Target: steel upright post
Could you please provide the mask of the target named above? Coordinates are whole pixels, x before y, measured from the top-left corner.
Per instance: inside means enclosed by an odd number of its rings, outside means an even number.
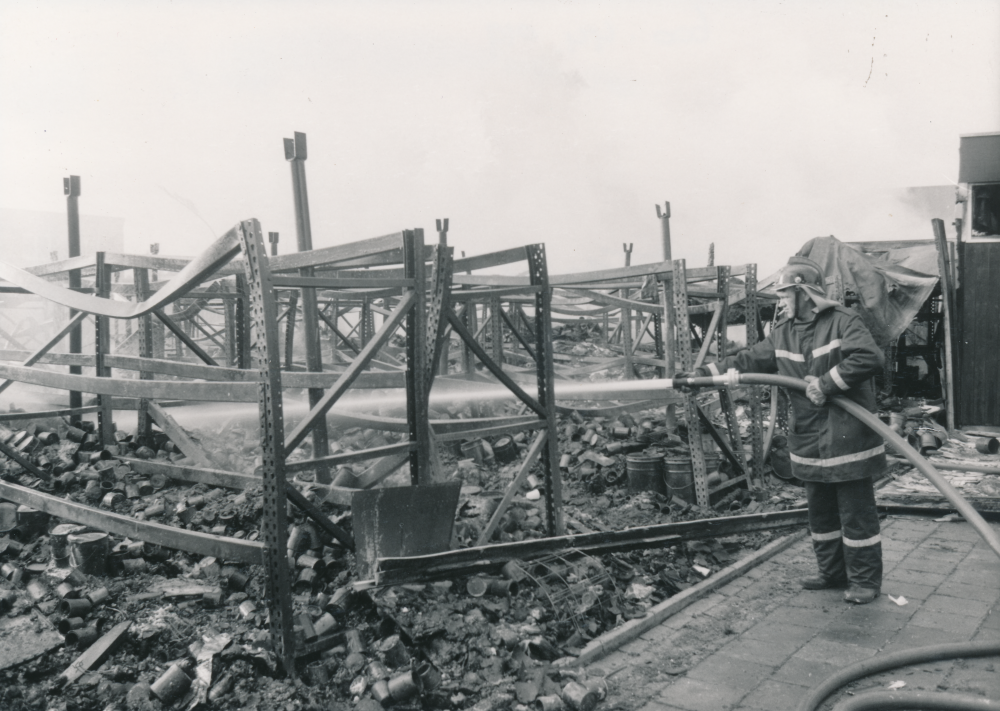
[[[153,317],[150,313],[139,318],[139,354],[141,358],[154,358],[154,340]],[[137,440],[140,444],[149,445],[152,432],[152,421],[149,413],[148,400],[143,398],[138,401],[137,432]],[[141,302],[149,297],[149,270],[145,268],[135,268],[133,274],[137,301]],[[154,373],[143,370],[139,374],[139,380],[150,380],[154,378]]]
[[[431,440],[428,409],[429,405],[428,396],[432,373],[429,372],[427,341],[426,290],[423,248],[423,229],[404,231],[405,278],[414,280],[414,303],[406,317],[407,375],[406,384],[409,439],[418,446],[410,452],[409,458],[412,485],[430,484],[434,477],[430,467]]]
[[[675,324],[677,335],[678,354],[681,367],[685,372],[693,368],[693,359],[690,342],[690,323],[689,318],[685,260],[674,260],[672,270]],[[696,500],[698,505],[704,507],[709,506],[709,502],[706,471],[702,443],[702,428],[698,415],[697,402],[693,394],[688,393],[684,395],[688,441],[692,462]]]
[[[751,441],[753,455],[752,460],[752,466],[753,476],[760,485],[764,486],[764,465],[763,430],[761,397],[763,386],[753,385],[748,387],[750,405]],[[745,268],[745,309],[746,339],[747,347],[751,347],[759,342],[759,307],[757,293],[757,264],[747,264]]]
[[[254,336],[253,350],[254,364],[259,376],[259,400],[261,427],[261,470],[263,509],[261,536],[264,547],[264,563],[266,571],[266,598],[268,602],[270,619],[270,634],[272,649],[289,676],[295,677],[295,645],[292,623],[291,594],[287,556],[287,508],[280,362],[278,356],[277,314],[269,265],[258,220],[241,222],[240,233]]]
[[[444,376],[448,376],[450,343],[450,337],[438,346],[441,348],[441,355],[438,360],[438,373]],[[436,227],[439,238],[439,245],[441,249],[447,249],[447,238],[449,227],[449,218],[436,219]],[[449,278],[449,291],[450,289],[450,276]]]
[[[620,311],[620,329],[624,360],[624,375],[627,380],[633,379],[636,375],[633,362],[633,331],[632,312],[630,308],[624,307]],[[633,243],[622,244],[625,257],[625,267],[630,267]],[[630,295],[630,289],[623,289],[620,295],[627,300]]]
[[[547,429],[547,439],[541,457],[546,496],[547,531],[549,536],[564,535],[561,473],[558,466],[560,459],[555,405],[551,318],[551,291],[549,284],[545,249],[543,243],[526,246],[531,284],[540,287],[535,296],[535,338],[536,342],[538,401],[546,413]]]
[[[78,199],[81,193],[81,185],[79,176],[71,176],[63,179],[64,194],[67,201],[68,251],[69,258],[80,256],[80,233]],[[78,324],[71,331],[69,335],[69,353],[74,354],[82,354],[82,331]],[[79,289],[81,285],[81,269],[69,270],[69,281],[68,285],[70,289]],[[70,391],[69,396],[69,407],[73,409],[82,407],[82,393]],[[72,365],[68,368],[71,374],[82,374],[82,366]],[[77,413],[71,416],[72,424],[79,424],[80,417]],[[71,308],[69,315],[71,319],[78,313]]]
[[[662,282],[665,290],[662,295],[663,315],[663,346],[666,377],[672,377],[675,371],[675,321],[673,311],[673,301],[672,296],[667,289],[671,288],[667,282]],[[672,260],[672,250],[670,230],[670,224],[671,210],[669,202],[665,202],[662,212],[658,203],[656,207],[656,212],[661,225],[663,256],[663,261],[669,264]],[[672,430],[676,423],[675,407],[672,403],[666,406],[666,426]]]
[[[295,131],[293,139],[284,139],[285,158],[290,162],[295,203],[297,246],[299,252],[313,250],[305,164],[307,153],[306,134]],[[306,367],[309,372],[322,372],[322,357],[316,292],[314,288],[302,288],[302,316],[306,355]],[[312,429],[314,457],[328,456],[329,452],[328,432],[325,419]],[[323,388],[309,388],[308,393],[310,408],[314,407],[324,396]],[[321,466],[317,471],[317,478],[322,483],[328,483],[330,479],[328,470]],[[313,277],[313,267],[305,267],[300,270],[300,276]],[[289,330],[294,322],[295,310],[289,312]]]
[[[110,378],[111,374],[110,368],[105,368],[105,357],[110,353],[110,317],[95,314],[95,376],[101,378]],[[97,411],[98,436],[102,444],[106,446],[115,443],[112,416],[111,395],[97,394],[98,413]],[[110,292],[110,281],[105,259],[105,252],[97,252],[95,256],[95,296],[107,298]]]

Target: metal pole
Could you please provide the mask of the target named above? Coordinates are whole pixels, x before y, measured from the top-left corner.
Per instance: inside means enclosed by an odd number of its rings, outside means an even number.
[[[673,311],[673,301],[671,294],[667,292],[663,301],[664,312],[663,317],[663,341],[665,368],[668,377],[672,377],[675,371],[675,321]],[[658,203],[656,207],[656,212],[661,225],[663,253],[663,261],[668,263],[672,262],[672,251],[670,231],[670,224],[671,210],[669,202],[665,202],[662,212]],[[671,429],[675,428],[676,421],[675,406],[671,404],[666,407],[666,426]],[[668,288],[668,284],[664,283],[664,289]],[[673,276],[671,274],[671,285]]]
[[[68,253],[69,258],[80,256],[80,235],[78,201],[81,191],[81,185],[79,176],[71,176],[62,180],[67,203]],[[71,354],[80,354],[82,350],[82,331],[78,324],[72,330],[69,335],[69,350]],[[69,270],[69,289],[77,289],[81,288],[81,269]],[[82,407],[82,393],[70,391],[69,396],[69,405],[70,409]],[[82,366],[70,366],[69,373],[78,375],[82,374]],[[80,416],[73,414],[70,421],[75,425],[79,424]],[[71,320],[77,312],[71,309],[70,314]]]
[[[306,134],[295,131],[293,139],[284,139],[285,158],[290,162],[295,206],[297,246],[299,252],[309,251],[313,249],[311,231],[311,226],[305,168],[307,153]],[[306,352],[306,364],[308,372],[322,372],[322,359],[316,293],[314,288],[302,288],[302,310],[303,330]],[[313,457],[322,457],[330,454],[326,418],[312,429]],[[314,407],[324,396],[323,388],[310,388],[308,392],[310,408]],[[322,467],[317,472],[317,479],[322,483],[328,483],[330,479],[328,470]],[[302,277],[313,277],[313,267],[305,267],[299,270]],[[294,323],[294,311],[289,316],[289,324]],[[277,244],[276,238],[271,247],[276,250]]]

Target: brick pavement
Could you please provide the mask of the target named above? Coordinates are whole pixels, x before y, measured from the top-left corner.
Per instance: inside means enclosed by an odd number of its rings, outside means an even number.
[[[883,522],[884,576],[883,594],[871,605],[853,606],[841,601],[842,591],[802,591],[797,578],[814,573],[815,565],[809,539],[797,543],[587,668],[590,675],[607,675],[610,692],[604,707],[644,711],[778,711],[794,708],[806,691],[840,668],[874,655],[945,642],[995,640],[1000,633],[1000,561],[967,523],[939,523],[924,518],[891,518]],[[904,690],[947,690],[1000,700],[1000,658],[988,657],[970,660],[947,661],[902,668],[863,679],[846,688],[855,691],[883,689],[892,681],[905,681]],[[905,596],[909,603],[900,607],[887,597]]]

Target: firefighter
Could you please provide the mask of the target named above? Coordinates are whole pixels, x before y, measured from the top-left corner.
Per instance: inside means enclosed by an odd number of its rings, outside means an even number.
[[[740,372],[775,373],[809,381],[806,392],[789,391],[792,408],[789,439],[793,475],[804,482],[808,504],[810,532],[819,569],[818,574],[800,581],[805,589],[847,588],[844,601],[866,605],[880,595],[883,570],[880,531],[872,479],[886,468],[883,438],[845,411],[826,402],[830,395],[843,395],[873,412],[877,401],[872,377],[883,369],[884,355],[858,314],[825,297],[824,274],[818,263],[803,257],[792,257],[782,270],[776,287],[785,314],[766,339],[717,363],[711,363],[693,373],[677,373],[677,377],[719,375],[733,368]]]

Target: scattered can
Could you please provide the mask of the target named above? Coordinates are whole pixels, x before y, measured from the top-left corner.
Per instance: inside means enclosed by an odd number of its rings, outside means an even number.
[[[317,636],[321,637],[335,630],[337,626],[335,618],[328,612],[324,612],[313,624]]]
[[[71,617],[67,618],[60,620],[57,626],[59,632],[65,636],[67,634],[72,630],[79,629],[84,626],[84,620],[80,617]]]
[[[413,674],[417,681],[420,688],[425,691],[434,691],[440,686],[442,679],[440,671],[434,666],[427,662],[421,662],[414,667]]]
[[[121,561],[124,569],[127,573],[136,574],[145,572],[148,568],[147,562],[141,558],[126,558]]]
[[[170,666],[166,672],[162,675],[151,685],[150,690],[165,705],[169,705],[188,690],[192,682],[182,669],[175,664]]]
[[[57,608],[60,614],[66,617],[86,617],[91,611],[93,606],[89,599],[82,598],[76,599],[64,599],[59,602]]]
[[[541,696],[536,699],[535,704],[538,711],[562,711],[566,708],[559,695],[549,695],[547,696]]]
[[[238,607],[240,615],[243,619],[248,619],[254,615],[256,611],[256,606],[251,600],[244,600]]]
[[[1000,441],[996,438],[991,437],[989,438],[979,438],[975,440],[975,447],[978,452],[986,454],[997,454],[1000,450]]]
[[[93,626],[89,627],[84,627],[69,630],[65,636],[66,645],[74,645],[81,649],[85,649],[95,642],[99,638],[99,633],[96,627]]]
[[[575,711],[592,711],[596,706],[598,700],[596,692],[589,689],[585,686],[575,681],[570,681],[563,687],[562,694],[562,699],[569,707]]]
[[[56,587],[55,592],[60,599],[71,599],[79,597],[79,591],[70,583],[64,581]]]
[[[401,702],[410,699],[418,693],[419,689],[418,684],[410,670],[388,680],[388,690],[393,700]]]
[[[235,571],[230,574],[227,580],[227,587],[231,590],[239,592],[243,591],[248,581],[248,578],[243,572]]]
[[[388,682],[386,679],[379,679],[372,684],[371,690],[374,700],[383,706],[388,706],[392,700]]]
[[[360,633],[357,629],[351,629],[345,630],[345,644],[349,653],[362,653],[366,651],[366,646]]]

